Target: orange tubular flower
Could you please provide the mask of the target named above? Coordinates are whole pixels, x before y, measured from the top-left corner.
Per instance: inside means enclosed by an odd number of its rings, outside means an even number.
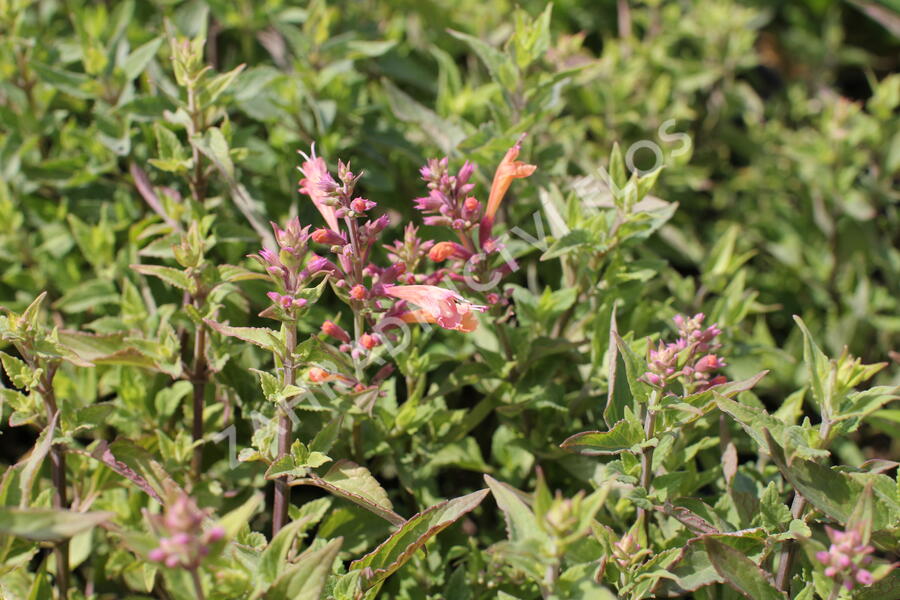
[[[477,321],[471,311],[486,311],[486,306],[473,305],[456,293],[436,286],[424,285],[399,285],[388,288],[384,291],[389,295],[416,305],[422,309],[405,313],[401,318],[406,322],[424,322],[435,323],[443,328],[468,332],[473,331],[477,326]]]
[[[518,142],[508,150],[495,173],[490,192],[486,214],[486,218],[492,221],[513,179],[527,177],[533,174],[538,166],[529,164],[516,160],[520,151],[521,137]]]
[[[310,156],[301,153],[305,160],[299,169],[304,176],[300,183],[299,191],[310,197],[316,207],[322,215],[329,228],[334,231],[340,231],[334,208],[326,203],[327,194],[322,185],[333,181],[323,158],[315,156],[315,149],[313,145]]]
[[[436,244],[429,252],[429,258],[435,262],[441,262],[450,258],[466,260],[471,257],[472,253],[459,244],[454,242],[443,241]]]

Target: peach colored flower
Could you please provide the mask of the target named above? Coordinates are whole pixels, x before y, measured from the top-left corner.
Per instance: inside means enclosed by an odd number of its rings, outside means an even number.
[[[465,260],[471,257],[472,253],[467,250],[461,245],[455,242],[443,241],[433,246],[429,252],[429,257],[432,261],[441,262],[450,258],[455,258]]]
[[[299,169],[305,178],[300,181],[300,192],[308,195],[325,220],[329,228],[334,231],[340,231],[334,208],[325,203],[328,195],[323,186],[334,182],[328,171],[327,166],[323,158],[315,156],[315,146],[313,145],[310,157],[300,151],[305,160]]]
[[[399,285],[386,288],[385,293],[393,297],[415,304],[421,310],[409,311],[400,317],[406,322],[424,322],[435,323],[443,328],[468,332],[474,330],[477,326],[477,321],[471,311],[482,311],[487,310],[485,306],[471,304],[456,292],[431,285]]]
[[[529,164],[516,160],[520,151],[521,137],[518,142],[508,150],[495,173],[490,192],[486,213],[487,219],[493,219],[513,179],[527,177],[533,174],[538,166]]]

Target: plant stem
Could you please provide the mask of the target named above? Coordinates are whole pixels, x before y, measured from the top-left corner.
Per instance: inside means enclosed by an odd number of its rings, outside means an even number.
[[[190,570],[196,596],[198,600],[205,600],[205,598],[202,586],[202,582],[199,575],[198,569],[195,568]]]
[[[837,600],[840,594],[842,583],[840,580],[836,580],[828,597],[828,600]]]
[[[786,588],[792,565],[796,545],[793,540],[785,541],[779,554],[778,569],[775,580],[775,585],[779,590],[786,591]],[[795,490],[791,508],[792,519],[799,519],[802,517],[807,505],[807,501],[799,492]],[[831,421],[826,412],[823,416],[823,420],[820,429],[820,438],[822,442],[823,449],[827,449],[830,444],[830,437]]]
[[[288,508],[290,504],[290,488],[286,477],[280,477],[275,480],[273,515],[273,538],[288,521]],[[293,385],[295,381],[295,366],[293,362],[293,356],[296,348],[297,334],[295,321],[289,321],[285,323],[286,329],[285,338],[286,354],[283,365],[285,386]],[[292,421],[284,407],[279,407],[278,440],[278,459],[289,453],[292,440]]]
[[[192,461],[192,470],[194,481],[198,481],[202,472],[203,452],[202,444],[198,443],[204,438],[204,422],[203,418],[204,408],[204,401],[207,378],[206,343],[206,326],[201,323],[197,327],[194,349],[194,357],[192,371],[193,397],[193,412],[192,435],[194,446]]]
[[[655,431],[657,414],[655,410],[655,405],[657,401],[658,392],[655,389],[651,394],[645,409],[644,422],[644,437],[648,440],[654,436]],[[640,484],[649,494],[650,481],[652,474],[652,463],[654,447],[649,445],[643,449],[641,457],[641,473]],[[638,509],[638,519],[641,520],[644,531],[645,544],[649,545],[650,536],[649,533],[649,515],[645,509]]]
[[[53,506],[60,511],[68,508],[66,490],[67,486],[65,448],[62,444],[53,444],[50,449],[51,477],[54,488]],[[69,540],[64,540],[54,545],[54,552],[56,564],[56,571],[57,585],[61,600],[67,598],[69,585]],[[39,392],[44,401],[47,410],[49,423],[58,418],[58,407],[52,382],[57,366],[49,364],[46,371],[41,379]]]

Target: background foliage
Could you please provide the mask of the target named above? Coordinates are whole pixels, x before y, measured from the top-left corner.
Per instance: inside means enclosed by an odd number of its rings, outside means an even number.
[[[900,501],[895,468],[900,412],[889,404],[899,383],[900,283],[898,8],[894,2],[692,0],[683,2],[438,2],[128,1],[108,3],[0,1],[0,304],[19,315],[44,291],[40,321],[61,362],[52,386],[62,409],[54,444],[67,443],[72,508],[115,513],[114,525],[78,531],[70,545],[75,597],[193,597],[177,572],[148,562],[144,509],[158,512],[158,503],[96,457],[109,441],[117,458],[154,484],[153,463],[219,516],[246,556],[225,551],[203,570],[208,597],[303,597],[276,585],[303,549],[335,568],[323,594],[350,599],[363,590],[389,598],[598,597],[738,597],[736,577],[749,561],[772,573],[783,540],[800,540],[791,597],[829,597],[831,587],[812,555],[827,544],[823,524],[841,528],[874,518],[879,557],[890,562],[896,554]],[[219,268],[215,288],[193,312],[182,307],[197,296],[132,265],[177,265],[172,248],[191,227],[206,264],[252,266],[246,256],[272,241],[268,220],[320,224],[311,201],[297,193],[297,151],[315,147],[333,169],[338,157],[366,171],[359,188],[392,217],[391,236],[414,217],[413,199],[426,193],[417,169],[433,156],[475,162],[475,195],[485,201],[495,165],[523,132],[523,154],[539,171],[514,186],[502,209],[507,229],[522,228],[506,240],[520,267],[505,280],[511,308],[472,334],[426,332],[396,360],[400,376],[387,380],[370,416],[342,399],[303,415],[294,437],[309,444],[341,414],[325,454],[364,465],[391,509],[406,519],[451,497],[455,504],[425,516],[424,530],[449,528],[390,577],[356,581],[341,573],[397,529],[390,521],[317,487],[295,487],[292,537],[268,544],[269,512],[256,494],[271,490],[263,462],[232,462],[226,432],[231,425],[237,452],[258,447],[250,414],[276,412],[251,370],[273,371],[270,354],[240,340],[215,335],[210,348],[203,477],[191,478],[190,350],[200,313],[234,325],[263,326],[267,286]],[[742,381],[769,370],[755,386],[694,401],[702,416],[668,421],[655,444],[652,490],[639,477],[641,429],[598,459],[559,447],[572,434],[624,424],[647,386],[636,379],[648,340],[671,339],[673,315],[701,313],[721,328],[729,381]],[[1,505],[46,508],[53,505],[49,461],[33,460],[55,435],[36,403],[42,376],[14,362],[21,352],[5,347]],[[48,598],[54,568],[45,543],[27,542],[8,511],[1,541],[0,596]],[[623,152],[642,139],[658,144],[666,168],[647,177],[629,206],[619,205],[600,180],[601,166],[624,188]],[[631,576],[610,557],[644,510],[654,523],[638,546],[652,552]],[[210,71],[192,101],[177,71],[178,38],[193,39]],[[815,503],[792,468],[837,488],[851,488],[843,504]],[[299,326],[306,336],[341,309],[327,292]],[[652,512],[662,506],[681,507],[715,529],[712,537],[669,514]],[[793,516],[788,507],[795,489],[814,507]],[[870,370],[836,361],[846,349],[865,364],[890,363]],[[399,559],[384,552],[358,565],[377,569]],[[550,496],[560,490],[555,508],[581,524],[561,526]],[[274,563],[262,589],[255,570],[266,560]],[[854,591],[854,597],[891,597],[885,588]],[[423,227],[422,238],[448,239],[441,229]],[[546,565],[563,571],[548,590]],[[851,518],[855,505],[866,505],[868,517]],[[645,150],[635,155],[638,168],[651,163]],[[473,496],[488,485],[494,501]],[[710,564],[717,552],[734,563]],[[893,574],[875,586],[899,585]]]

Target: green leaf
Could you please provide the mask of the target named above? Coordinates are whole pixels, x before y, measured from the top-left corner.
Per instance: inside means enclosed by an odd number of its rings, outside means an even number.
[[[336,538],[317,550],[307,552],[300,556],[295,566],[291,567],[279,577],[265,595],[266,600],[320,600],[328,578],[342,543],[342,538]]]
[[[291,482],[291,485],[311,485],[319,487],[361,506],[380,516],[395,525],[400,525],[406,522],[401,516],[394,512],[392,504],[387,494],[378,482],[367,469],[348,460],[343,459],[336,462],[323,477],[312,475],[311,477]]]
[[[251,343],[276,354],[283,355],[285,351],[284,345],[274,331],[267,328],[241,327],[234,327],[214,321],[210,319],[204,319],[204,322],[214,330],[223,335],[240,339]]]
[[[131,81],[140,75],[140,74],[155,55],[163,41],[163,37],[157,37],[142,45],[130,53],[123,66],[123,71],[127,80]]]
[[[830,367],[828,359],[816,344],[811,334],[802,319],[795,315],[794,320],[802,331],[804,340],[804,361],[806,365],[809,381],[814,397],[823,413],[829,417],[835,414],[834,407],[832,406],[833,392],[830,385],[826,386],[829,376]]]
[[[57,412],[53,414],[51,421],[42,432],[30,455],[26,461],[21,471],[20,480],[20,490],[21,494],[20,507],[25,509],[31,501],[31,491],[35,475],[52,447],[53,439],[58,417],[60,413]]]
[[[518,79],[518,72],[511,58],[478,38],[455,30],[448,30],[451,35],[458,39],[467,43],[475,52],[487,68],[493,80],[502,87],[512,90]]]
[[[644,441],[644,433],[639,424],[632,419],[622,419],[613,426],[610,430],[605,432],[597,431],[589,431],[576,434],[562,442],[561,447],[583,454],[593,456],[619,454],[633,449]]]
[[[350,570],[371,569],[371,574],[365,578],[365,587],[370,588],[379,584],[405,564],[427,541],[454,523],[460,518],[477,507],[489,493],[488,488],[467,495],[439,503],[416,515],[401,525],[400,529],[392,535],[373,551],[350,565]]]
[[[207,81],[203,87],[203,94],[201,98],[202,104],[205,107],[212,105],[218,98],[232,83],[237,76],[243,71],[246,65],[242,64],[230,71],[216,75]]]
[[[184,161],[187,157],[187,153],[176,134],[168,128],[158,122],[153,124],[157,142],[157,147],[160,159],[167,161]]]
[[[131,268],[140,273],[158,278],[170,285],[186,291],[193,291],[193,283],[186,273],[180,270],[170,267],[160,265],[138,264],[132,264]]]
[[[856,508],[863,499],[864,485],[849,475],[823,466],[815,462],[795,457],[790,463],[786,460],[784,451],[767,430],[765,430],[769,453],[785,479],[811,504],[831,518],[846,524]],[[900,516],[892,514],[891,508],[877,498],[873,498],[873,507],[872,530],[876,531],[889,527],[895,526]]]
[[[392,84],[389,79],[384,79],[383,84],[393,114],[401,121],[414,123],[422,129],[445,154],[450,154],[466,136],[464,131],[454,124],[445,120],[429,109],[422,105]]]
[[[577,249],[594,242],[594,236],[589,232],[582,229],[575,229],[570,231],[554,242],[547,251],[543,253],[539,260],[543,261],[548,260],[562,256]]]
[[[263,504],[264,496],[262,493],[256,493],[239,507],[229,512],[219,520],[219,524],[226,532],[226,539],[230,539],[234,537],[241,531],[242,527],[246,526],[257,511],[258,507]]]
[[[547,541],[547,537],[539,526],[535,514],[522,498],[523,494],[504,483],[500,482],[485,474],[485,479],[495,500],[504,515],[508,536],[511,541],[516,542],[531,540],[538,544]]]
[[[613,332],[619,351],[624,359],[628,385],[635,402],[640,405],[644,405],[648,402],[650,393],[650,386],[638,380],[647,370],[646,361],[635,353],[627,342],[616,332]]]
[[[116,513],[106,512],[81,512],[65,510],[34,508],[18,508],[0,507],[0,533],[19,537],[34,541],[61,541],[72,537],[114,517]]]
[[[272,584],[283,570],[287,556],[296,537],[306,523],[298,520],[292,522],[280,530],[261,554],[257,572],[267,586]]]
[[[734,548],[717,540],[712,535],[704,539],[708,556],[716,571],[731,586],[751,600],[784,600],[787,596],[779,591],[769,581],[764,572],[753,562]]]

